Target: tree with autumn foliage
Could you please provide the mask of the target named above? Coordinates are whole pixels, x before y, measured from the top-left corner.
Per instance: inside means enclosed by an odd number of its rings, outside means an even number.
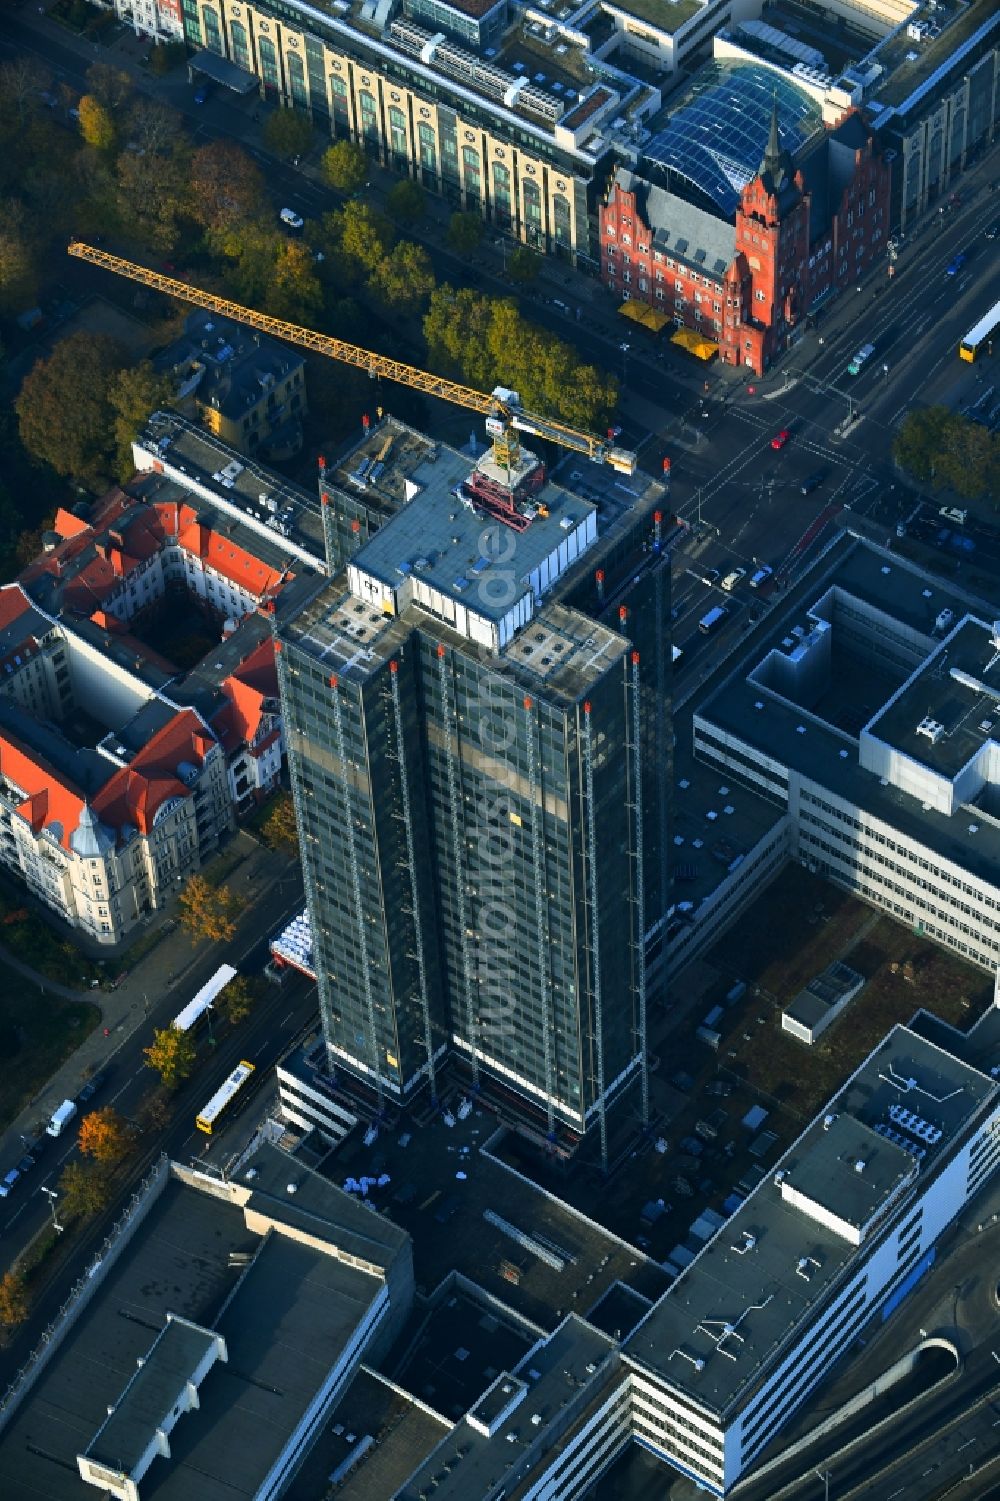
[[[236,926],[233,914],[235,903],[228,886],[214,887],[201,875],[193,875],[188,881],[179,899],[180,921],[194,941],[204,938],[219,943],[229,942],[235,934]]]
[[[121,1160],[129,1151],[133,1142],[133,1132],[127,1121],[111,1105],[83,1116],[78,1133],[78,1146],[81,1153],[105,1164],[112,1164]]]
[[[102,1163],[77,1161],[68,1163],[60,1176],[58,1210],[63,1219],[71,1219],[83,1217],[96,1213],[107,1206],[111,1197],[111,1187],[106,1167]]]
[[[262,216],[268,203],[263,176],[251,157],[235,142],[219,139],[196,150],[191,159],[189,181],[191,210],[196,220],[209,231],[225,231],[235,225],[249,223]]]
[[[260,828],[266,842],[273,848],[284,848],[297,854],[299,847],[299,839],[293,799],[291,793],[286,791],[279,791],[274,798],[267,816]]]
[[[189,1032],[183,1032],[171,1026],[164,1029],[155,1029],[152,1043],[143,1050],[146,1061],[160,1076],[162,1083],[169,1088],[174,1088],[191,1075],[196,1064],[196,1049],[194,1041]]]
[[[224,987],[219,998],[220,1006],[231,1025],[236,1025],[247,1018],[253,1008],[256,997],[250,983],[245,976],[237,976]]]
[[[27,1321],[30,1309],[30,1302],[24,1274],[15,1268],[11,1268],[0,1279],[0,1325],[10,1329]]]
[[[117,146],[118,134],[114,120],[109,110],[94,95],[86,94],[81,97],[78,106],[80,133],[87,145],[98,151],[109,153]]]

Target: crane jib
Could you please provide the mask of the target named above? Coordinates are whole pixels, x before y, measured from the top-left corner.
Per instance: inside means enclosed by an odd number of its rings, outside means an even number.
[[[637,454],[618,448],[591,434],[575,429],[555,419],[536,416],[517,407],[508,408],[494,396],[319,332],[271,316],[80,241],[72,241],[67,248],[70,255],[164,293],[255,328],[274,337],[318,352],[367,372],[372,378],[383,377],[483,414],[491,431],[494,423],[506,432],[516,427],[603,462],[624,473],[633,474],[637,466]]]

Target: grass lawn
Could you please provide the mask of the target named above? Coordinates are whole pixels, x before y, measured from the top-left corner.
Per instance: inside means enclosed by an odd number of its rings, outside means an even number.
[[[964,1030],[992,1001],[993,984],[989,976],[834,887],[796,867],[789,867],[714,948],[709,958],[728,975],[738,974],[752,986],[744,1001],[725,1013],[718,1062],[746,1080],[751,1089],[787,1107],[799,1123],[809,1119],[896,1022],[906,1022],[920,1006]],[[780,1010],[811,979],[838,957],[867,978],[866,987],[817,1043],[809,1049],[780,1030]]]
[[[99,1022],[100,1014],[97,1007],[86,1001],[67,1001],[51,995],[42,995],[37,987],[0,962],[0,1054],[5,1062],[0,1074],[0,1126],[6,1126],[35,1095],[68,1055],[78,1047]]]

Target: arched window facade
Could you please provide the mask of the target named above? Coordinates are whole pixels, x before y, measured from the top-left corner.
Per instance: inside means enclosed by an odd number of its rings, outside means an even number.
[[[398,106],[389,106],[388,115],[390,148],[392,159],[392,165],[398,170],[404,170],[408,164],[408,143],[405,114]]]
[[[418,127],[418,154],[421,171],[421,176],[425,186],[436,188],[437,164],[437,146],[435,133],[432,126],[422,122]]]
[[[553,237],[556,247],[569,251],[572,246],[572,220],[569,200],[563,194],[556,194],[552,201],[552,229]]]
[[[464,147],[462,151],[464,185],[467,203],[470,208],[478,208],[482,199],[482,186],[480,157],[478,152],[470,147]]]
[[[253,71],[246,28],[241,22],[234,20],[230,22],[230,43],[232,60],[238,65],[248,71]]]
[[[522,188],[522,196],[526,237],[529,244],[537,245],[543,241],[542,204],[541,191],[536,180],[530,177],[525,177]]]
[[[330,89],[334,127],[334,133],[338,136],[345,136],[350,134],[350,112],[347,87],[345,80],[334,73],[330,79]]]
[[[511,221],[511,207],[510,174],[509,170],[504,164],[497,162],[493,164],[493,202],[494,216],[497,223],[504,225],[509,225]]]
[[[285,58],[289,92],[293,102],[299,108],[308,108],[309,101],[303,60],[296,52],[287,52]]]
[[[262,36],[258,40],[258,50],[260,66],[260,73],[266,88],[274,90],[280,90],[281,80],[276,51],[273,43],[268,37]]]
[[[204,30],[206,48],[224,57],[225,49],[218,13],[213,7],[205,7],[202,12],[202,19]]]
[[[380,135],[376,100],[372,92],[362,89],[358,96],[360,111],[360,127],[362,136],[367,144],[377,149],[380,145]]]

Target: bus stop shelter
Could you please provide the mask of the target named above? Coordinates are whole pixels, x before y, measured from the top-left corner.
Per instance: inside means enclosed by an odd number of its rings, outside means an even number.
[[[260,89],[260,81],[256,76],[226,59],[208,50],[202,50],[189,59],[187,65],[189,82],[194,82],[196,76],[202,76],[241,96],[245,96]]]

